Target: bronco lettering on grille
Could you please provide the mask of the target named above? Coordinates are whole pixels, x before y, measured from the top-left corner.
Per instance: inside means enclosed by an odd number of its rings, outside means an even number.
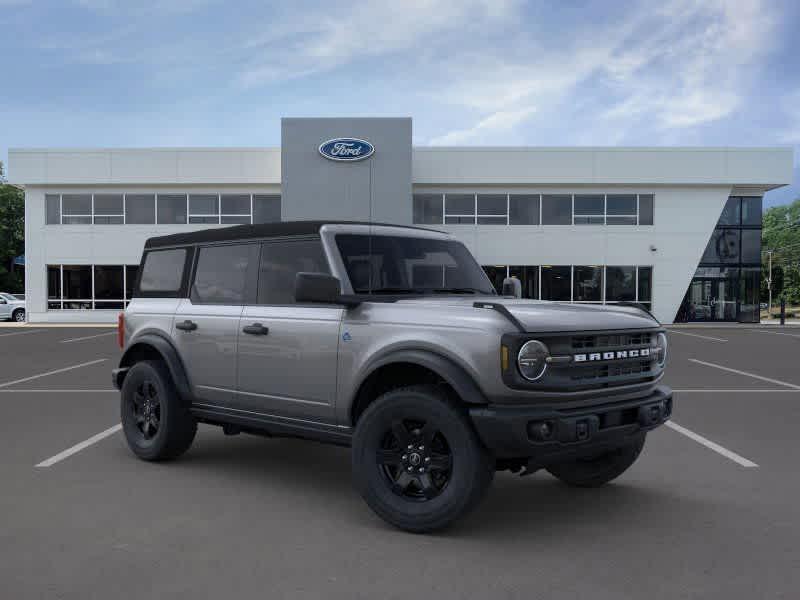
[[[637,348],[639,349],[622,350],[591,353],[573,354],[573,362],[590,362],[614,360],[633,358],[649,357],[651,353],[650,348]]]

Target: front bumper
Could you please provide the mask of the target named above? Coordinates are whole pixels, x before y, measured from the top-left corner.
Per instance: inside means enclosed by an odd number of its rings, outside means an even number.
[[[626,445],[643,433],[663,424],[672,415],[672,390],[665,386],[657,386],[650,395],[633,400],[615,401],[609,398],[599,397],[577,407],[487,405],[470,409],[469,414],[481,440],[497,458],[527,458],[541,465],[579,457]]]

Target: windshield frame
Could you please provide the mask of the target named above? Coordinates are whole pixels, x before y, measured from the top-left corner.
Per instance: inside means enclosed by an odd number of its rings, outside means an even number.
[[[415,228],[361,225],[357,226],[326,226],[321,232],[333,270],[341,280],[343,294],[379,300],[386,298],[441,297],[447,295],[480,296],[498,295],[491,282],[483,269],[463,242],[449,235],[434,231]],[[401,244],[403,238],[438,245],[456,244],[458,256],[453,256],[457,261],[457,270],[473,269],[465,278],[471,285],[467,286],[457,285],[440,285],[408,287],[408,280],[404,278],[405,286],[392,286],[383,292],[378,287],[372,290],[364,289],[354,289],[349,270],[345,263],[345,258],[339,245],[339,236],[348,236],[367,237],[371,235],[375,238],[397,238]]]

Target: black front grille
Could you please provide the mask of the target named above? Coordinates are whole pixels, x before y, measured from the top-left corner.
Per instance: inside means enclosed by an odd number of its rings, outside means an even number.
[[[573,349],[592,349],[612,347],[633,346],[649,346],[652,338],[652,332],[635,332],[631,333],[604,335],[589,335],[575,336],[571,338],[571,345]]]
[[[597,380],[601,380],[618,377],[649,375],[652,368],[652,361],[635,361],[631,362],[612,364],[608,364],[572,369],[570,375],[573,381],[585,382]]]

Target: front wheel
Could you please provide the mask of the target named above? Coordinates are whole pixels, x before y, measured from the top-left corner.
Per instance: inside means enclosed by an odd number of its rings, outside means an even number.
[[[427,532],[442,529],[467,513],[481,499],[493,478],[494,464],[475,433],[465,413],[434,385],[418,385],[387,392],[370,405],[358,421],[353,438],[352,466],[355,485],[369,506],[383,519],[396,527],[413,532]]]
[[[151,461],[165,460],[178,457],[190,447],[197,430],[197,423],[178,395],[166,366],[161,361],[143,361],[135,364],[126,375],[121,389],[121,419],[125,436],[129,447],[140,459]]]
[[[18,309],[14,311],[12,316],[12,320],[16,322],[24,322],[25,320],[25,310],[23,309]]]
[[[552,465],[546,468],[551,474],[563,482],[576,487],[599,487],[617,478],[633,465],[641,453],[645,442],[646,434],[642,433],[635,441],[619,448],[591,457]]]

